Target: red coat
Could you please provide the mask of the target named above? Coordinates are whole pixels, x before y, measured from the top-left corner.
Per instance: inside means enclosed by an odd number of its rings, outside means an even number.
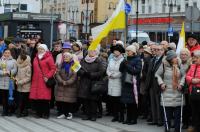
[[[198,44],[190,48],[188,46],[188,48],[190,52],[191,53],[196,50],[200,50],[200,45]]]
[[[31,87],[30,91],[30,95],[29,98],[35,100],[50,100],[51,98],[51,88],[49,88],[45,85],[45,81],[44,81],[42,73],[39,67],[38,61],[38,55],[35,56],[33,63],[33,74]],[[53,58],[50,52],[46,52],[42,59],[40,60],[40,65],[44,75],[48,78],[52,77],[55,74],[56,70],[56,66],[55,66]]]
[[[200,65],[192,64],[190,67],[190,68],[186,75],[186,80],[189,86],[189,90],[191,94],[192,86],[194,86],[192,83],[192,79],[195,78],[199,78],[200,80]],[[195,75],[195,76],[194,78],[194,74],[196,67],[197,69]],[[200,83],[195,85],[198,87],[200,87]]]

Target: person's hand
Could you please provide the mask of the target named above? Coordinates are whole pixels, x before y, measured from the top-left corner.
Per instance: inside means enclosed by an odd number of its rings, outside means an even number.
[[[66,83],[68,82],[64,81],[61,83],[65,86],[68,84]]]
[[[177,87],[180,92],[182,89],[182,85],[180,85]]]
[[[162,90],[165,91],[166,87],[166,85],[164,83],[160,85]]]
[[[48,78],[46,77],[44,77],[44,81],[47,82],[48,80]]]
[[[200,79],[198,78],[193,78],[192,81],[193,84],[197,84],[200,83]]]

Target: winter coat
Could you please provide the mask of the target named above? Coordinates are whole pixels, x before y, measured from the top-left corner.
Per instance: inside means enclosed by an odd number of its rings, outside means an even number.
[[[172,81],[173,75],[173,69],[171,65],[170,65],[168,61],[164,60],[163,59],[163,63],[162,63],[157,71],[155,76],[156,76],[158,83],[159,86],[164,83],[166,86],[166,88],[162,93],[165,103],[165,106],[168,107],[174,107],[181,106],[182,100],[181,102],[182,97],[182,93],[178,89],[174,89],[172,85],[173,83],[173,79]],[[177,68],[178,71],[177,71],[180,76],[178,79],[179,85],[184,85],[184,80],[183,82],[180,80],[184,79],[184,75],[181,75],[180,66],[179,68],[180,64],[179,63],[179,66]],[[161,98],[161,103],[159,104],[163,105],[162,99]]]
[[[120,65],[120,72],[122,72],[122,85],[121,102],[124,103],[136,103],[135,100],[135,95],[133,91],[133,84],[132,84],[125,82],[125,77],[127,73],[135,76],[137,81],[137,82],[136,86],[137,84],[138,94],[139,92],[139,85],[140,75],[142,67],[142,63],[140,57],[136,55],[136,56],[131,57],[127,57],[127,60],[124,60]]]
[[[187,83],[189,86],[189,91],[191,94],[192,88],[194,85],[193,83],[192,85],[192,79],[195,78],[199,78],[200,80],[200,65],[192,64],[190,67],[190,68],[187,73],[186,75],[186,79]],[[200,83],[199,83],[194,86],[199,87],[200,87]],[[196,72],[195,74],[195,70],[196,68]]]
[[[200,50],[200,45],[198,44],[196,44],[196,45],[190,48],[188,46],[188,48],[190,52],[191,53],[195,51],[196,50]]]
[[[14,76],[16,75],[17,71],[17,65],[16,60],[15,60],[11,57],[6,60],[5,61],[3,55],[0,60],[0,89],[7,90],[9,89],[9,83],[10,77],[8,75],[4,75],[3,73],[2,64],[6,64],[6,69],[11,72],[11,75]]]
[[[0,45],[0,57],[2,57],[4,50],[7,49],[7,45],[4,43]]]
[[[17,91],[20,92],[28,92],[30,91],[31,83],[31,60],[29,56],[26,57],[28,58],[24,61],[21,60],[20,57],[18,57],[17,62],[18,70],[17,74],[15,78],[17,81]]]
[[[76,86],[77,77],[76,73],[71,70],[70,70],[69,74],[67,73],[66,73],[65,69],[61,66],[59,66],[58,71],[56,74],[57,84],[55,88],[55,100],[57,101],[73,103],[77,101],[77,84]],[[63,82],[67,83],[65,84],[67,85],[63,85]]]
[[[108,81],[108,95],[113,96],[121,96],[121,87],[122,89],[121,78],[122,74],[121,73],[119,70],[120,65],[124,58],[121,54],[121,57],[117,58],[116,58],[112,55],[110,56],[112,56],[109,60],[107,70],[107,75],[110,77]]]
[[[98,100],[99,99],[99,95],[93,94],[91,92],[92,85],[97,81],[99,81],[102,77],[104,73],[104,72],[101,60],[98,57],[94,62],[90,63],[86,62],[84,58],[80,63],[82,67],[78,72],[78,74],[80,77],[79,86],[80,84],[78,91],[78,97],[86,99],[94,100]],[[87,71],[90,75],[91,76],[87,76],[86,73]]]
[[[55,66],[53,58],[50,52],[46,52],[42,59],[38,61],[38,55],[34,58],[33,67],[33,71],[32,82],[30,92],[30,99],[37,100],[50,100],[51,98],[51,88],[48,88],[45,83],[43,76],[44,73],[44,75],[45,77],[50,78],[55,74],[56,70],[56,66]],[[39,64],[40,62],[40,66],[39,68]],[[41,66],[41,70],[40,68]],[[43,71],[43,74],[42,73]]]
[[[151,57],[146,57],[148,58],[144,58],[143,61],[142,73],[141,80],[140,88],[140,92],[143,96],[145,93],[145,84],[147,77],[148,79],[147,75],[149,66],[151,59]]]
[[[161,64],[163,60],[164,56],[161,56],[156,62],[155,57],[151,59],[150,63],[149,64],[148,71],[146,77],[145,90],[146,94],[147,92],[148,94],[150,89],[153,90],[154,93],[159,94],[160,94],[160,87],[158,85],[157,78],[155,76],[156,71],[157,71]]]

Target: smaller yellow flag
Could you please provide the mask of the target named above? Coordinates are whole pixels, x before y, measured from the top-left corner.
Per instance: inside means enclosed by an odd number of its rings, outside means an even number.
[[[79,62],[77,61],[75,61],[71,68],[74,72],[78,72],[80,70],[81,66]]]

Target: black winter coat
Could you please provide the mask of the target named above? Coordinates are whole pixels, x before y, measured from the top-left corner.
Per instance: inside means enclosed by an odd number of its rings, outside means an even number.
[[[97,100],[99,99],[99,95],[97,95],[91,94],[91,92],[92,84],[93,84],[97,81],[99,81],[102,77],[105,71],[104,71],[102,63],[100,59],[98,57],[94,62],[90,63],[87,63],[84,58],[80,63],[82,67],[78,72],[78,76],[80,77],[78,93],[78,97],[85,99]]]
[[[138,94],[139,92],[139,85],[140,75],[142,67],[142,63],[140,57],[138,56],[134,56],[132,57],[128,57],[127,60],[123,61],[120,66],[120,72],[122,72],[122,85],[121,102],[124,103],[135,103],[135,97],[133,91],[133,84],[132,84],[125,82],[125,77],[127,72],[128,73],[135,76],[137,81]]]

